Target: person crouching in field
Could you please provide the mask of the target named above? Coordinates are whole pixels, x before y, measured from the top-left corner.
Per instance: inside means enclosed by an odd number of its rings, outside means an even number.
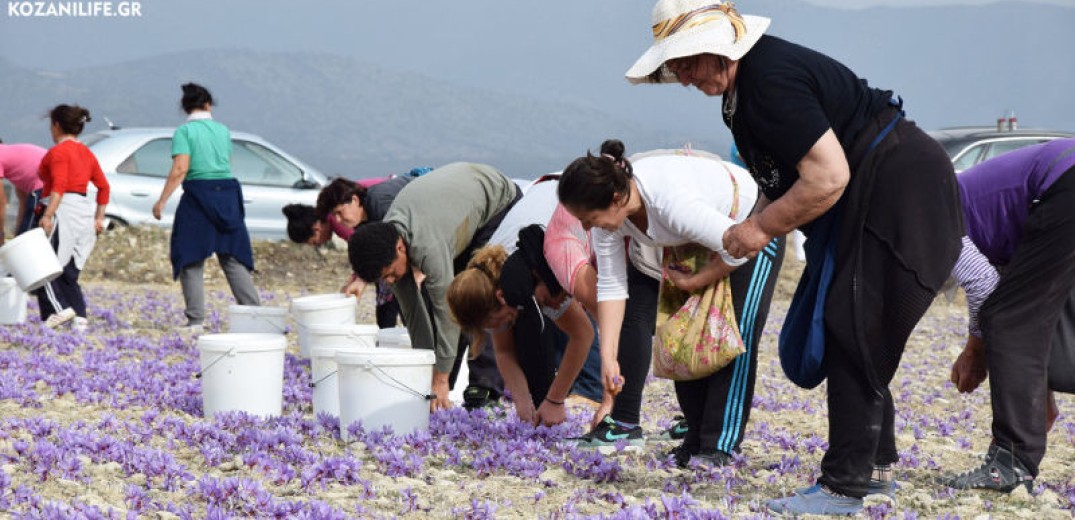
[[[328,241],[333,233],[345,240],[349,240],[356,226],[364,222],[380,222],[396,196],[415,177],[408,175],[380,179],[365,185],[341,177],[334,179],[319,192],[317,208],[295,203],[284,207],[283,211],[288,219],[288,236],[294,242],[318,246]],[[377,323],[380,328],[396,327],[399,316],[399,307],[388,286],[383,281],[377,283],[376,307],[375,312]],[[342,287],[341,292],[359,297],[366,283],[353,275]]]
[[[597,305],[604,385],[614,393],[629,380],[646,378],[652,351],[648,340],[636,351],[626,351],[612,339],[618,337],[626,302],[634,299],[625,269],[625,237],[651,247],[668,247],[698,244],[711,251],[709,263],[692,273],[666,272],[667,283],[691,293],[729,275],[733,302],[746,351],[729,365],[701,379],[675,382],[676,393],[688,427],[681,445],[672,452],[678,464],[685,467],[692,458],[701,463],[717,465],[727,464],[738,450],[749,418],[757,365],[757,344],[766,320],[784,249],[784,238],[775,239],[753,259],[734,258],[723,249],[723,234],[730,226],[746,218],[755,202],[757,190],[747,171],[713,156],[691,156],[668,153],[635,158],[634,165],[624,157],[624,143],[612,139],[602,144],[600,156],[589,155],[576,159],[564,171],[559,189],[560,202],[588,229],[592,229],[594,246],[597,256]],[[640,429],[611,423],[590,433],[590,437],[609,435],[603,430],[612,428],[614,436],[642,437]],[[636,367],[621,371],[621,366]]]
[[[466,269],[453,280],[448,292],[448,304],[456,320],[475,342],[475,348],[482,348],[482,339],[487,333],[491,338],[498,366],[512,397],[517,414],[521,420],[536,424],[553,425],[565,421],[565,401],[569,394],[575,393],[595,402],[601,402],[603,391],[600,380],[600,358],[593,325],[582,306],[567,294],[556,280],[543,254],[544,232],[540,225],[532,224],[519,231],[517,245],[507,248],[500,245],[489,245],[477,251]]]
[[[972,391],[988,376],[990,383],[993,437],[982,465],[944,480],[947,485],[959,489],[989,489],[1006,492],[1023,485],[1029,492],[1047,448],[1047,431],[1056,414],[1044,412],[1052,405],[1050,388],[1075,393],[1070,363],[1075,353],[1072,294],[1075,289],[1075,167],[1075,139],[1060,139],[1007,153],[968,169],[958,176],[967,231],[964,250],[953,274],[967,289],[971,318],[970,338],[952,369],[952,379],[962,393]]]
[[[475,250],[485,245],[507,212],[522,195],[515,183],[491,166],[468,163],[454,163],[436,169],[411,182],[399,193],[382,222],[369,222],[357,227],[348,244],[349,261],[355,274],[368,284],[383,279],[390,284],[414,346],[433,349],[437,357],[431,386],[436,399],[430,404],[433,410],[451,407],[448,397],[452,375],[463,360],[468,341],[451,318],[446,299],[447,290],[454,276],[465,268]],[[464,392],[465,406],[472,409],[499,400],[502,384],[491,349],[485,349],[480,356],[469,361],[470,384]]]

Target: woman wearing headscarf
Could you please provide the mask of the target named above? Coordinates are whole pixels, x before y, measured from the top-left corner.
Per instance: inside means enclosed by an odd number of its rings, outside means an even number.
[[[894,408],[889,388],[909,335],[948,276],[960,250],[963,231],[958,190],[950,161],[943,149],[903,115],[902,100],[889,91],[873,88],[835,59],[765,33],[770,19],[739,14],[730,3],[711,0],[659,0],[652,11],[652,45],[625,75],[631,83],[677,83],[695,87],[708,96],[722,96],[722,117],[763,194],[749,219],[730,228],[723,239],[726,250],[735,257],[757,254],[772,238],[800,228],[807,236],[807,265],[781,335],[781,360],[786,372],[800,385],[811,387],[828,377],[829,443],[816,486],[768,503],[773,511],[796,514],[854,514],[862,509],[865,494],[894,492],[889,466],[897,460],[893,426]]]
[[[173,164],[159,198],[152,210],[154,217],[160,221],[165,204],[175,190],[182,184],[183,193],[175,214],[170,246],[173,277],[180,280],[183,292],[187,323],[182,329],[196,334],[202,331],[205,314],[204,279],[204,261],[215,253],[237,303],[241,305],[259,305],[260,300],[252,279],[253,255],[246,224],[241,185],[232,174],[230,160],[232,147],[229,129],[212,118],[213,97],[205,87],[192,83],[182,85],[181,106],[188,115],[187,121],[175,130],[172,142]]]

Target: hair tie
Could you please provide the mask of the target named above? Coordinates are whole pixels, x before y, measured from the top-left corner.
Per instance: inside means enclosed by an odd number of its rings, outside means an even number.
[[[474,264],[473,268],[484,274],[495,286],[498,281],[484,264]]]
[[[602,153],[601,156],[609,159],[613,164],[622,168],[626,167],[625,159],[622,158],[618,159],[611,155],[612,154]]]

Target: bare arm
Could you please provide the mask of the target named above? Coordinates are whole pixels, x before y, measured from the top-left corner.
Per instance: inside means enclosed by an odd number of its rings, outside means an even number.
[[[43,212],[39,222],[40,227],[44,229],[46,235],[51,236],[54,226],[54,216],[63,197],[63,193],[53,192],[49,197],[49,203]]]
[[[16,226],[20,225],[25,217],[27,212],[33,210],[33,208],[27,208],[27,203],[29,199],[29,194],[20,190],[16,190],[17,197],[19,205],[17,221],[16,222]]]
[[[170,197],[185,179],[186,174],[189,170],[190,160],[190,156],[186,154],[178,154],[173,157],[173,163],[162,191],[159,199],[153,207],[153,216],[159,221],[162,217],[163,209]]]
[[[595,269],[591,264],[587,263],[580,267],[575,279],[572,295],[583,307],[591,316],[597,316],[597,291],[596,287],[597,281],[597,274]]]
[[[842,195],[850,179],[850,169],[842,148],[833,131],[829,129],[811,148],[797,166],[799,178],[785,194],[760,210],[755,209],[754,214],[745,221],[730,228],[724,235],[725,246],[729,253],[737,257],[755,254],[776,236],[781,236],[817,218],[830,209]]]
[[[535,411],[531,394],[524,374],[519,364],[515,349],[513,331],[509,330],[491,335],[497,366],[506,386],[511,392],[516,412],[521,420],[532,423],[535,421]]]
[[[622,388],[623,383],[618,364],[618,343],[626,306],[626,300],[607,300],[598,302],[598,315],[597,319],[599,332],[602,367],[602,378],[606,391],[615,396]]]
[[[673,284],[677,288],[689,292],[695,292],[708,286],[730,274],[737,267],[726,264],[718,254],[711,253],[705,266],[693,273],[688,273],[666,268],[664,274]]]

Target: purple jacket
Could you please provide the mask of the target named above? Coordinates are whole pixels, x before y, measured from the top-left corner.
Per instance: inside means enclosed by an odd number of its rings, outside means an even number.
[[[967,234],[981,252],[994,265],[1003,266],[1009,263],[1022,236],[1025,223],[1034,202],[1068,170],[1075,166],[1075,139],[1059,139],[1012,151],[976,165],[958,175]]]

